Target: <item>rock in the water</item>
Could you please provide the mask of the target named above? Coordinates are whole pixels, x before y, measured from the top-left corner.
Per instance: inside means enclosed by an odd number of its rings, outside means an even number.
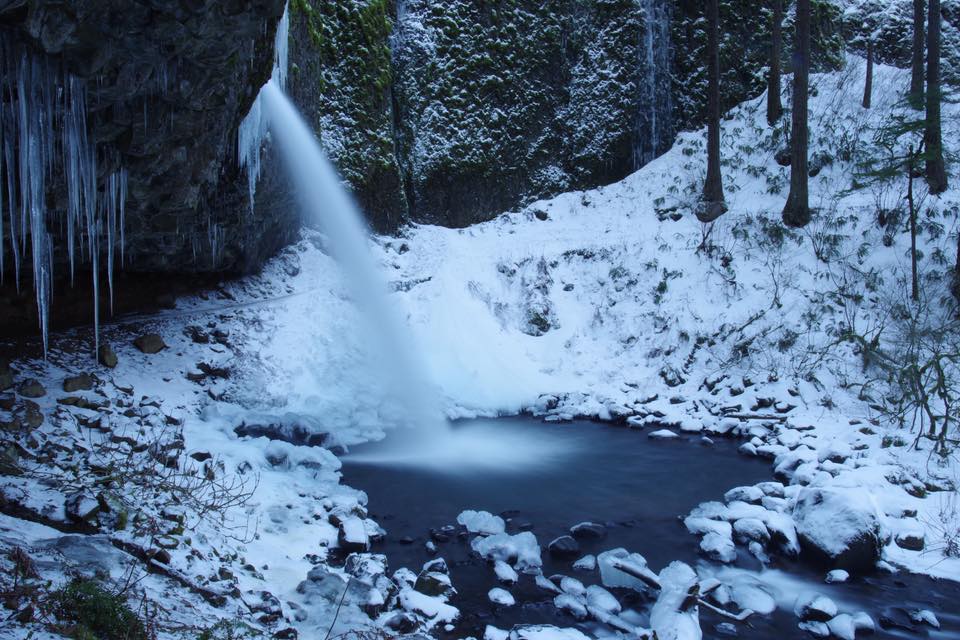
[[[515,598],[507,590],[497,587],[495,587],[488,592],[488,599],[495,604],[508,607],[515,605]]]
[[[465,527],[469,533],[477,533],[483,535],[492,535],[505,532],[505,523],[502,518],[485,511],[481,511],[465,510],[458,515],[457,522]]]
[[[751,541],[755,541],[765,545],[770,542],[770,535],[763,521],[756,518],[742,518],[735,521],[733,527],[734,537],[738,542],[747,543]]]
[[[836,616],[827,622],[828,628],[832,636],[842,640],[855,640],[856,632],[856,628],[852,616],[844,613]]]
[[[829,584],[839,583],[843,583],[848,581],[850,576],[848,572],[840,569],[830,571],[826,576],[825,582]]]
[[[72,393],[78,391],[87,391],[93,389],[93,379],[89,374],[83,373],[78,375],[65,378],[63,382],[63,389],[65,392]]]
[[[437,571],[423,571],[417,578],[414,589],[419,592],[432,597],[440,597],[444,599],[449,599],[456,594],[456,592],[448,575]]]
[[[143,353],[148,354],[154,354],[159,352],[167,347],[161,336],[157,334],[145,334],[135,339],[133,343],[136,348]]]
[[[751,504],[759,504],[765,494],[763,490],[755,486],[741,486],[727,491],[724,495],[724,501],[728,503],[739,501]]]
[[[585,620],[588,616],[587,608],[582,598],[566,593],[558,594],[554,599],[554,607],[569,614],[578,620]]]
[[[507,563],[501,560],[496,560],[494,566],[494,570],[497,577],[500,582],[506,584],[514,584],[518,581],[519,577],[516,571]]]
[[[97,354],[97,359],[100,364],[108,368],[112,369],[116,367],[118,363],[118,357],[109,344],[102,344],[98,347]]]
[[[708,557],[714,560],[725,563],[730,563],[735,561],[737,556],[735,546],[732,539],[715,532],[709,532],[702,539],[700,545],[700,550]]]
[[[536,569],[542,566],[542,562],[539,545],[535,536],[530,532],[522,532],[514,535],[503,533],[491,536],[474,538],[471,542],[471,548],[481,556],[493,561],[500,560],[511,564],[518,570]]]
[[[809,594],[798,599],[794,609],[795,614],[803,621],[827,622],[833,618],[838,614],[838,606],[829,598],[820,594]]]
[[[606,527],[600,524],[592,522],[583,522],[571,527],[570,532],[573,537],[579,539],[603,539],[606,535]]]
[[[580,554],[580,547],[576,540],[570,536],[561,536],[548,543],[548,549],[551,555],[558,558],[571,558]]]
[[[941,625],[936,615],[931,611],[927,609],[920,610],[915,610],[910,612],[910,618],[913,622],[925,624],[936,629],[940,629]]]
[[[585,571],[592,571],[596,569],[597,563],[595,555],[586,555],[574,562],[573,567],[574,570]]]
[[[675,439],[679,437],[676,433],[670,430],[666,429],[662,429],[660,430],[654,431],[648,434],[648,437],[652,439],[660,439],[662,440]]]
[[[805,488],[798,495],[793,514],[803,553],[816,561],[854,572],[867,572],[873,569],[880,557],[882,539],[879,517],[869,497],[856,490]]]
[[[17,393],[21,396],[29,398],[38,398],[46,395],[46,391],[42,384],[37,379],[28,379],[21,384],[17,390]]]

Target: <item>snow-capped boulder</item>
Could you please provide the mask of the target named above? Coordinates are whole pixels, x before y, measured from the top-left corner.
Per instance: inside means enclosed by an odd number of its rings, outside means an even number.
[[[497,560],[494,564],[494,570],[497,577],[500,582],[506,584],[514,584],[518,581],[519,577],[516,571],[507,563],[501,560]]]
[[[735,561],[737,556],[735,546],[732,539],[721,535],[715,532],[710,532],[705,535],[700,543],[700,551],[710,558],[719,562],[730,563]]]
[[[630,553],[622,548],[617,548],[597,555],[597,564],[600,570],[602,585],[608,588],[628,588],[643,592],[659,584],[657,575],[650,570],[644,557],[637,553]]]
[[[552,540],[547,546],[551,556],[558,558],[571,558],[580,555],[580,546],[573,537],[565,535]]]
[[[836,569],[828,572],[825,578],[825,582],[829,584],[843,583],[848,581],[850,577],[849,572],[841,569]]]
[[[511,564],[518,570],[522,571],[539,568],[542,564],[540,547],[534,534],[530,532],[523,532],[513,535],[503,533],[472,539],[471,544],[472,549],[481,556],[492,561],[500,560]]]
[[[879,559],[882,542],[880,519],[867,493],[861,491],[815,488],[805,488],[798,495],[793,514],[803,553],[812,559],[832,566],[854,572],[866,572],[872,570]]]
[[[488,599],[493,603],[502,606],[509,607],[515,605],[515,600],[512,594],[508,590],[497,587],[492,589],[488,593]]]
[[[466,528],[468,532],[484,535],[493,535],[505,532],[505,523],[502,518],[485,511],[481,511],[465,510],[458,515],[457,522]]]
[[[579,559],[573,563],[573,569],[580,571],[592,571],[596,569],[597,563],[595,555],[586,555]]]
[[[733,526],[734,538],[741,543],[748,543],[751,541],[755,541],[765,545],[770,541],[770,535],[763,521],[756,518],[741,518],[735,522]]]
[[[827,622],[833,618],[838,614],[838,607],[829,597],[819,594],[814,593],[801,596],[797,601],[794,608],[794,612],[800,620],[805,621]]]
[[[841,640],[855,640],[856,632],[854,621],[851,615],[843,613],[836,616],[827,622],[827,625],[831,635]]]
[[[765,493],[759,488],[755,486],[740,486],[729,490],[724,495],[724,501],[728,503],[736,501],[740,501],[752,504],[759,504]]]
[[[581,597],[566,593],[558,594],[554,599],[554,606],[558,609],[567,613],[578,620],[585,620],[588,616],[585,600]]]

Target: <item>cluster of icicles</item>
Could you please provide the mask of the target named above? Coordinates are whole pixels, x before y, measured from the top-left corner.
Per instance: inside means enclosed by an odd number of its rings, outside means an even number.
[[[65,237],[72,285],[76,263],[85,259],[91,263],[93,275],[95,346],[99,347],[99,294],[98,277],[102,251],[106,249],[106,267],[111,311],[113,302],[113,280],[115,256],[118,248],[123,262],[125,204],[127,192],[127,173],[122,169],[106,175],[98,183],[95,142],[89,138],[86,120],[86,90],[84,81],[62,70],[61,65],[35,53],[0,31],[0,284],[10,277],[10,265],[4,265],[4,243],[8,244],[13,261],[12,274],[18,293],[21,286],[21,263],[32,257],[33,282],[45,355],[48,349],[49,310],[53,284],[54,249],[50,229],[58,227]],[[62,175],[67,196],[65,209],[47,209],[48,186]]]
[[[253,211],[257,184],[261,171],[261,146],[267,133],[268,125],[262,104],[262,98],[259,93],[250,110],[238,128],[238,166],[247,172],[250,210]],[[289,33],[289,5],[287,5],[277,28],[274,45],[274,58],[270,82],[284,91],[288,69]]]

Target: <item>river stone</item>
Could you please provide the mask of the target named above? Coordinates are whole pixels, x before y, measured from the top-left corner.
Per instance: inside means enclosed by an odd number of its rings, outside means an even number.
[[[570,532],[573,537],[579,539],[603,539],[606,535],[606,528],[600,524],[592,522],[583,522],[571,527]]]
[[[741,486],[730,490],[724,494],[724,501],[728,504],[732,502],[739,501],[751,504],[759,504],[765,494],[763,490],[755,486]]]
[[[108,368],[112,369],[116,367],[118,363],[118,357],[109,344],[101,344],[97,350],[97,359],[100,364]]]
[[[555,539],[548,544],[548,550],[553,557],[560,558],[570,558],[580,555],[580,546],[573,537],[564,535]]]
[[[63,390],[68,393],[72,393],[78,391],[85,391],[92,390],[93,386],[93,379],[89,374],[83,373],[78,375],[65,378],[63,382]]]
[[[28,379],[20,385],[17,391],[19,395],[28,398],[38,398],[46,395],[46,390],[37,379]]]
[[[155,354],[166,348],[167,346],[160,335],[156,334],[146,334],[136,338],[133,342],[134,346],[143,353],[148,354]]]
[[[101,505],[97,498],[85,493],[77,493],[67,498],[65,502],[65,511],[68,518],[73,521],[88,521],[94,519],[101,509]]]

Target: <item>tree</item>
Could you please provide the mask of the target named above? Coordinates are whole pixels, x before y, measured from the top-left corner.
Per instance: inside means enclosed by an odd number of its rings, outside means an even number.
[[[698,219],[702,222],[712,222],[721,216],[726,210],[724,198],[720,165],[720,100],[719,27],[719,0],[708,0],[708,11],[708,91],[707,174],[702,196],[702,202],[697,212]]]
[[[782,116],[783,111],[781,97],[781,67],[782,43],[783,0],[771,0],[772,19],[770,61],[768,80],[767,120],[770,127],[778,122]]]
[[[867,38],[866,49],[866,73],[864,94],[862,104],[865,109],[871,109],[873,80],[874,56],[874,45],[872,35]]]
[[[940,0],[929,0],[927,36],[927,79],[926,102],[926,123],[924,140],[927,151],[926,156],[926,178],[930,193],[939,194],[947,190],[948,184],[943,153],[941,119],[940,43],[941,14],[940,7]]]
[[[911,77],[910,96],[911,105],[918,110],[923,109],[923,100],[925,75],[924,71],[925,53],[924,41],[926,35],[925,28],[925,0],[913,0],[913,25]]]
[[[790,190],[782,216],[785,225],[795,227],[804,227],[810,220],[808,177],[808,100],[810,57],[810,0],[797,0],[796,17],[796,44],[793,59],[793,103],[791,127],[791,183]]]

